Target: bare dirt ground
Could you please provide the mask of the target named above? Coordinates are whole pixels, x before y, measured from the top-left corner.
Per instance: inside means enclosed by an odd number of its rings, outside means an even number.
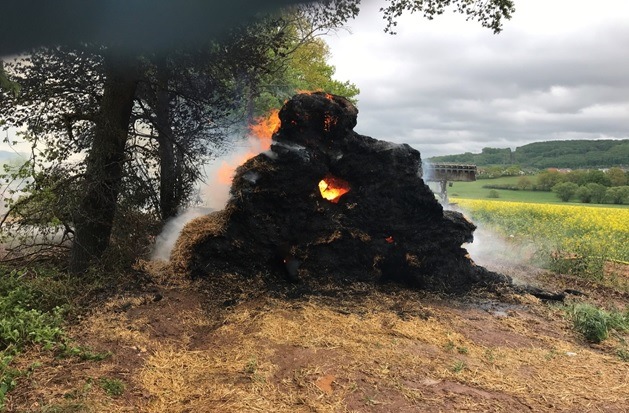
[[[358,285],[346,289],[330,288],[314,295],[286,288],[266,292],[256,280],[243,281],[229,276],[220,282],[193,282],[171,276],[165,268],[148,268],[152,282],[104,301],[69,329],[75,343],[95,353],[112,352],[102,361],[77,357],[56,358],[49,352],[26,352],[20,361],[25,368],[35,360],[40,364],[8,395],[8,411],[23,412],[523,412],[629,412],[629,364],[615,355],[615,345],[628,337],[617,337],[596,345],[587,344],[572,328],[561,307],[526,296],[477,292],[466,296],[449,296],[409,291],[399,287]],[[627,303],[627,294],[522,266],[512,269],[525,281],[560,289],[572,286],[588,294],[573,299]],[[124,391],[118,396],[107,393],[104,381],[114,379],[124,384]]]

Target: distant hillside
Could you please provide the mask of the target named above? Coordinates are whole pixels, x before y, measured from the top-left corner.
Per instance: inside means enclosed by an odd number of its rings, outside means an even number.
[[[22,161],[28,158],[27,154],[17,152],[0,150],[0,165],[2,165],[8,162],[16,160],[22,160]]]
[[[480,166],[517,164],[524,168],[531,167],[543,169],[552,167],[563,168],[601,168],[617,166],[629,166],[629,139],[622,140],[574,140],[537,142],[518,147],[513,151],[509,148],[483,148],[482,152],[476,154],[468,152],[463,154],[432,157],[428,161],[435,162],[470,163]]]

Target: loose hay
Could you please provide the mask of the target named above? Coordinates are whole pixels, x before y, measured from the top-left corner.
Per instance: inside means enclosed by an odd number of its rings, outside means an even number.
[[[202,310],[201,301],[182,302],[184,291],[164,292],[165,298],[158,303],[123,298],[112,301],[86,319],[73,334],[112,349],[117,354],[102,363],[56,364],[50,359],[32,375],[39,384],[37,398],[47,406],[65,403],[64,395],[83,387],[89,377],[122,377],[129,389],[122,399],[112,399],[94,385],[84,396],[85,411],[193,412],[383,412],[484,411],[624,411],[629,394],[629,365],[610,355],[579,342],[556,312],[541,304],[497,304],[499,311],[470,299],[446,302],[434,296],[402,291],[377,292],[373,288],[337,296],[282,300],[263,295],[229,308],[219,320]],[[167,330],[156,331],[158,324],[151,321],[158,316],[173,319]],[[28,407],[25,396],[22,404],[14,404],[16,411],[41,411]]]
[[[539,410],[564,408],[568,409],[619,408],[629,395],[629,387],[625,383],[628,365],[564,340],[543,337],[541,346],[526,348],[492,347],[477,345],[461,333],[453,330],[451,325],[464,322],[446,310],[434,310],[430,318],[413,317],[403,320],[386,306],[387,297],[371,297],[363,306],[364,314],[344,314],[315,301],[293,304],[271,300],[257,310],[246,310],[230,315],[212,337],[222,345],[210,351],[196,352],[169,349],[157,352],[149,359],[141,376],[143,385],[155,395],[170,382],[182,383],[176,390],[160,397],[150,406],[149,411],[212,411],[236,412],[253,411],[287,412],[292,411],[371,411],[373,406],[382,406],[384,412],[403,401],[408,408],[424,406],[423,411],[446,407],[449,398],[428,396],[442,387],[445,393],[455,395],[455,406],[478,409],[482,407],[505,411],[516,411],[524,405]],[[332,391],[321,390],[316,383],[333,375]],[[381,397],[372,407],[366,399],[370,390]],[[459,372],[454,371],[452,365],[463,359],[466,368]],[[530,334],[517,320],[511,328]],[[452,344],[457,349],[466,348],[465,355],[449,348]],[[289,365],[278,361],[283,356],[290,358]],[[493,353],[491,360],[487,360],[488,351]],[[513,406],[507,400],[518,400]]]
[[[217,236],[223,233],[227,221],[230,215],[230,209],[227,208],[223,210],[213,212],[205,216],[199,217],[191,221],[184,226],[176,243],[171,254],[171,262],[175,268],[185,270],[192,257],[192,246],[198,243],[204,238],[210,236]]]

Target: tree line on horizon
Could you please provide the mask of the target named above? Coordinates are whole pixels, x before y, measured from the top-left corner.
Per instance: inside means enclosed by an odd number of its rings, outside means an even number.
[[[501,166],[505,169],[511,166],[518,166],[522,169],[532,168],[536,169],[559,168],[582,169],[620,167],[629,167],[629,139],[615,140],[608,139],[604,140],[573,140],[534,142],[511,150],[511,148],[483,148],[480,154],[468,152],[461,154],[438,156],[429,158],[429,162],[470,163],[480,167]]]

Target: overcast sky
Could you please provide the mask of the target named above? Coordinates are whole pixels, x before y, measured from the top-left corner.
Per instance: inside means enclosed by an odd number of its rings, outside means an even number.
[[[484,147],[516,147],[535,141],[574,139],[629,138],[629,0],[576,1],[572,0],[515,0],[516,12],[511,20],[505,22],[503,32],[497,35],[475,23],[453,13],[428,21],[417,15],[404,16],[397,27],[397,36],[383,33],[385,22],[378,11],[381,1],[364,0],[359,17],[348,24],[351,33],[343,32],[324,38],[330,46],[337,79],[353,81],[360,89],[357,132],[380,139],[409,144],[422,152],[422,157],[467,152],[479,152]]]
[[[384,0],[363,0],[359,17],[348,23],[352,33],[343,32],[324,38],[331,47],[332,63],[337,68],[336,79],[353,81],[361,89],[357,132],[384,140],[408,143],[422,152],[422,157],[467,152],[479,152],[484,147],[516,147],[534,141],[569,139],[629,138],[629,0],[576,1],[572,0],[516,0],[516,12],[511,20],[505,22],[503,32],[497,35],[460,15],[449,13],[429,22],[418,15],[405,15],[399,22],[396,36],[384,33],[385,22],[378,10]],[[0,143],[0,150],[8,150],[7,145]]]

